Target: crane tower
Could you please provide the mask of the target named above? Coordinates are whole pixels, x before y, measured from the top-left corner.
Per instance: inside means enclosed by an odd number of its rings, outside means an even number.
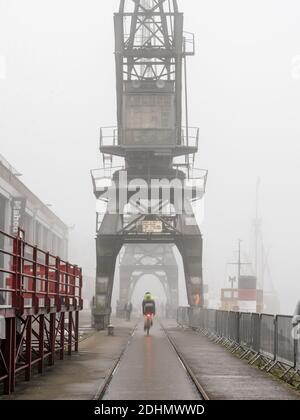
[[[117,262],[120,266],[120,300],[126,302],[137,280],[145,273],[156,273],[163,283],[173,310],[178,303],[178,273],[174,251],[176,246],[182,258],[189,306],[203,306],[202,253],[202,236],[193,211],[193,203],[202,198],[206,188],[207,171],[195,168],[195,156],[198,151],[199,129],[188,127],[186,68],[186,58],[194,54],[194,35],[183,31],[183,14],[179,12],[177,0],[120,0],[119,12],[114,15],[117,106],[117,127],[101,128],[100,147],[102,159],[102,168],[91,171],[95,195],[97,199],[97,221],[96,244],[97,261],[96,288],[93,304],[93,317],[95,328],[104,329],[109,322],[111,311],[111,300]]]

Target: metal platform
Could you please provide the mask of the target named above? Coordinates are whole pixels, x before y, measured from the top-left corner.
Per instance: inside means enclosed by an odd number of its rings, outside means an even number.
[[[0,236],[3,247],[0,251],[0,332],[0,383],[3,383],[3,390],[6,395],[14,391],[17,376],[24,375],[26,382],[31,379],[33,368],[37,367],[38,373],[43,373],[46,363],[50,366],[54,364],[57,352],[61,360],[64,358],[65,348],[70,356],[73,350],[78,351],[78,340],[79,312],[82,308],[82,270],[78,267],[30,244],[25,241],[25,233],[19,229],[19,234],[15,237],[0,230]]]

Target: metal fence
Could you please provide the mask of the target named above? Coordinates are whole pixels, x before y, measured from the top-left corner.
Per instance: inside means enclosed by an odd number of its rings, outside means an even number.
[[[31,379],[33,372],[33,367],[36,366],[39,373],[43,373],[46,365],[50,366],[54,365],[56,355],[59,354],[60,360],[64,359],[65,349],[70,356],[73,350],[78,351],[79,337],[79,312],[82,308],[82,271],[78,266],[62,260],[58,257],[25,241],[25,233],[19,229],[17,236],[13,236],[0,230],[0,358],[0,391],[8,395],[15,390],[17,376],[25,375],[26,382]]]
[[[276,363],[281,363],[290,367],[300,370],[300,324],[297,330],[293,329],[292,316],[275,315],[253,313],[235,312],[231,312],[218,310],[181,307],[178,311],[178,321],[179,325],[190,327],[204,331],[212,335],[217,339],[222,339],[236,344],[247,352],[260,356]]]
[[[276,324],[277,328],[276,339],[276,355],[278,360],[290,366],[295,367],[297,360],[296,356],[297,346],[295,346],[295,342],[293,334],[293,326],[291,322],[290,317],[286,316],[277,316],[277,320]]]
[[[260,353],[265,356],[275,361],[276,355],[276,319],[273,315],[261,314],[260,339]]]
[[[203,310],[203,311],[206,315],[206,324],[205,328],[211,333],[214,333],[216,329],[216,311],[214,310],[209,309],[207,310]]]
[[[76,265],[71,264],[25,241],[25,234],[21,229],[16,237],[0,230],[0,237],[4,246],[0,251],[0,256],[2,256],[2,262],[0,266],[0,272],[2,276],[0,287],[1,302],[0,307],[15,310],[20,314],[24,313],[26,309],[32,309],[34,313],[38,313],[42,308],[46,308],[50,312],[55,307],[59,312],[62,307],[71,308],[75,310],[82,308],[82,270]]]
[[[260,314],[256,313],[252,313],[251,316],[251,332],[252,340],[251,347],[250,349],[257,353],[259,353],[260,349],[260,337],[261,323],[261,319]]]
[[[297,342],[297,349],[296,354],[297,352],[296,361],[296,366],[299,371],[300,371],[300,337]],[[300,328],[299,329],[300,331]]]
[[[240,313],[239,316],[240,339],[239,343],[243,346],[248,347],[246,348],[251,348],[252,343],[251,318],[251,314],[249,313]]]
[[[228,315],[228,338],[232,341],[236,343],[239,343],[240,338],[239,325],[239,314],[236,312],[229,312]]]

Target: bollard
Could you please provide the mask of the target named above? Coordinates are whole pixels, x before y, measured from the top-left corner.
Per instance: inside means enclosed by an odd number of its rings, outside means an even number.
[[[108,336],[114,336],[114,326],[110,324],[109,326],[108,324]]]

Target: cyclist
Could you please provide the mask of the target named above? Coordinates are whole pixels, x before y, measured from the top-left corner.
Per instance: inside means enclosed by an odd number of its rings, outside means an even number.
[[[147,315],[151,315],[151,327],[153,324],[153,318],[155,315],[156,310],[155,305],[155,301],[150,292],[146,292],[143,299],[142,308],[143,314],[146,318]],[[146,321],[144,325],[144,330],[146,330]]]

